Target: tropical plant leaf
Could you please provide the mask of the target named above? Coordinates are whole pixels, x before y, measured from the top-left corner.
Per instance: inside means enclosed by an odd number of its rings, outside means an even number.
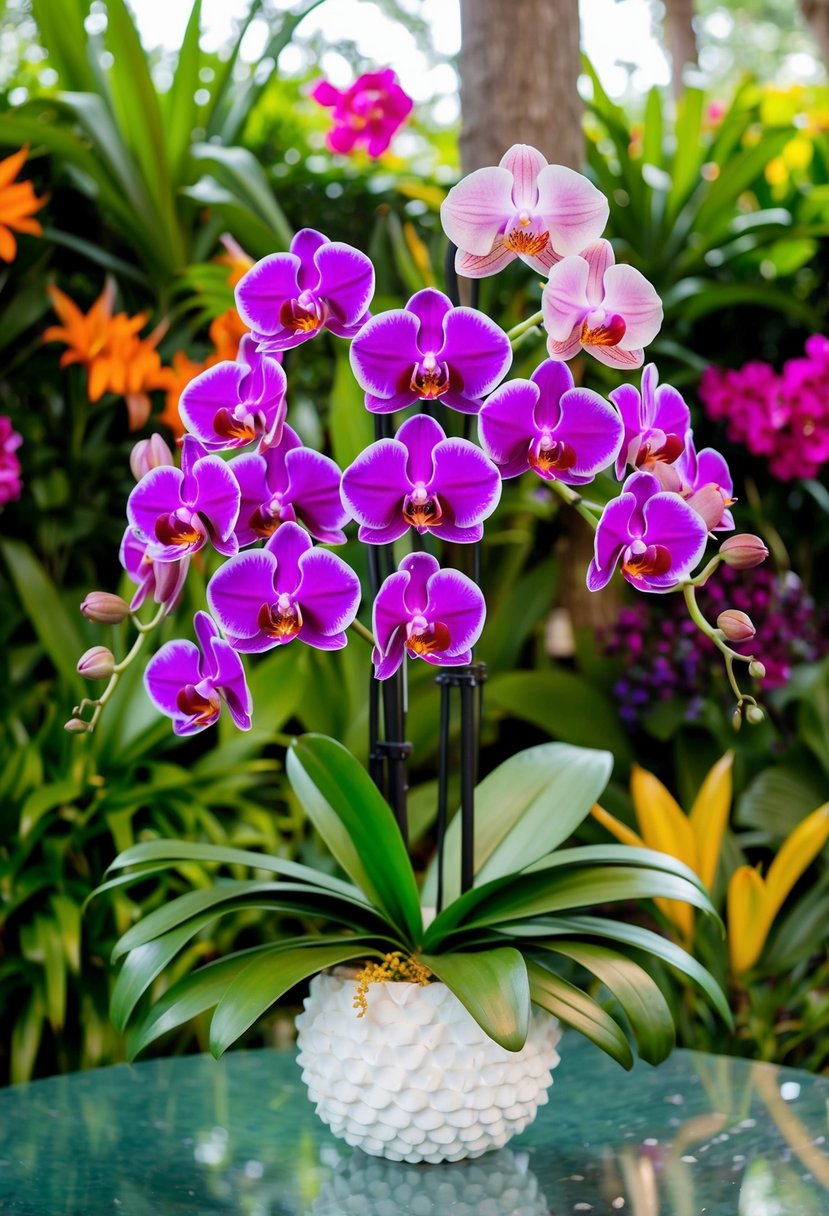
[[[473,953],[449,953],[435,956],[423,955],[420,959],[455,995],[486,1034],[507,1050],[518,1051],[524,1046],[529,1029],[530,1011],[530,992],[525,961],[520,952],[512,946]]]
[[[514,672],[494,676],[487,684],[487,703],[544,731],[557,740],[586,748],[606,747],[624,764],[629,764],[631,757],[630,741],[621,726],[615,709],[607,698],[580,675],[560,669],[546,671]]]
[[[414,873],[401,835],[391,810],[364,769],[348,751],[334,740],[310,733],[293,742],[287,757],[287,772],[296,796],[338,863],[400,932],[416,943],[423,929]]]
[[[626,1069],[630,1069],[633,1064],[633,1056],[626,1036],[615,1020],[594,1000],[578,988],[531,960],[526,960],[532,1002],[555,1016],[589,1039]]]
[[[41,645],[66,681],[73,695],[82,695],[84,686],[76,671],[76,662],[85,648],[83,637],[64,609],[58,591],[31,550],[21,542],[4,538],[0,543],[0,549],[7,565],[17,592],[35,629]]]
[[[199,87],[199,73],[202,59],[200,47],[202,0],[194,0],[179,53],[172,85],[167,94],[160,98],[163,108],[168,160],[173,181],[179,183],[182,179],[182,169],[190,151],[193,129],[196,125],[197,111],[195,95]]]

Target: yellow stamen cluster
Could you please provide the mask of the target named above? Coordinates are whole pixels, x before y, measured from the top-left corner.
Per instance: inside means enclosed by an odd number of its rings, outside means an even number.
[[[412,956],[406,957],[399,951],[386,954],[381,962],[367,962],[357,976],[357,988],[352,1005],[358,1010],[357,1017],[363,1017],[367,1010],[367,998],[369,985],[373,983],[402,981],[411,982],[424,986],[430,982],[433,973],[427,967]]]

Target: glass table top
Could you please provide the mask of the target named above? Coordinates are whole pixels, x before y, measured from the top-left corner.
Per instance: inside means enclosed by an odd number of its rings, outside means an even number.
[[[829,1078],[745,1061],[679,1051],[657,1069],[640,1064],[628,1075],[577,1035],[567,1034],[550,1099],[533,1126],[504,1149],[466,1163],[414,1166],[371,1159],[335,1140],[315,1116],[302,1085],[293,1051],[233,1051],[218,1063],[208,1056],[156,1060],[60,1077],[0,1091],[0,1211],[30,1216],[176,1216],[183,1214],[239,1213],[251,1216],[561,1216],[572,1213],[635,1216],[821,1216],[829,1214],[829,1156],[827,1152]]]

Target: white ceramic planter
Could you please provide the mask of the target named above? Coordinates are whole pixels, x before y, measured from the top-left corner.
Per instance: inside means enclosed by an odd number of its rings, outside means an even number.
[[[396,982],[370,984],[366,1014],[359,1019],[353,1005],[356,980],[323,973],[313,979],[303,1013],[297,1018],[299,1057],[302,1075],[318,1115],[339,1138],[371,1155],[395,1161],[436,1163],[474,1157],[504,1145],[534,1119],[538,1106],[545,1103],[559,1057],[555,1047],[561,1035],[557,1020],[536,1011],[524,1049],[513,1054],[488,1038],[445,985]]]

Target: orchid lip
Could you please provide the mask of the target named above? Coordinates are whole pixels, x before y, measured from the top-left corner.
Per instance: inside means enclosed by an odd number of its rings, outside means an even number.
[[[179,692],[176,699],[176,704],[183,715],[194,718],[195,724],[201,726],[206,726],[211,724],[219,714],[221,706],[220,697],[214,689],[209,692],[201,691],[197,685],[187,684]]]
[[[166,515],[160,515],[156,521],[155,528],[156,539],[165,546],[179,546],[184,547],[198,543],[204,539],[204,532],[195,514],[187,513],[184,517],[178,512],[172,512]]]
[[[676,434],[667,434],[663,444],[653,447],[649,441],[645,441],[641,446],[635,460],[635,465],[640,468],[655,463],[673,464],[682,453],[685,447],[684,440]]]
[[[426,655],[447,650],[451,644],[450,632],[446,624],[440,621],[430,622],[420,614],[413,617],[407,628],[406,648],[413,657]]]
[[[628,548],[623,561],[623,571],[634,578],[657,575],[665,575],[671,568],[671,554],[666,546],[658,544],[646,545],[641,540],[633,542]]]
[[[418,484],[404,500],[403,507],[403,516],[406,522],[421,531],[439,526],[442,520],[443,512],[439,501],[436,495],[428,493],[422,485]]]
[[[580,336],[581,345],[612,346],[617,346],[623,338],[627,328],[624,319],[618,314],[605,315],[603,310],[594,310],[583,320]]]
[[[427,354],[420,363],[413,368],[410,383],[410,389],[422,399],[430,400],[438,398],[450,388],[450,380],[449,369],[445,363],[438,363],[433,354]]]
[[[279,595],[277,602],[273,604],[266,603],[261,606],[257,619],[259,627],[266,635],[278,639],[291,639],[298,635],[303,625],[303,619],[299,605],[292,601],[289,596],[283,593]]]
[[[528,459],[530,467],[544,473],[555,471],[565,471],[574,467],[578,458],[576,453],[572,446],[562,441],[554,440],[546,433],[530,444]]]
[[[279,317],[280,323],[287,329],[292,331],[309,333],[314,332],[323,326],[328,316],[328,308],[324,300],[319,300],[309,292],[305,292],[297,299],[286,300],[280,308]]]
[[[216,433],[223,439],[250,442],[256,438],[258,429],[255,419],[251,415],[246,413],[240,418],[236,412],[224,407],[216,412],[213,419],[213,427]]]

